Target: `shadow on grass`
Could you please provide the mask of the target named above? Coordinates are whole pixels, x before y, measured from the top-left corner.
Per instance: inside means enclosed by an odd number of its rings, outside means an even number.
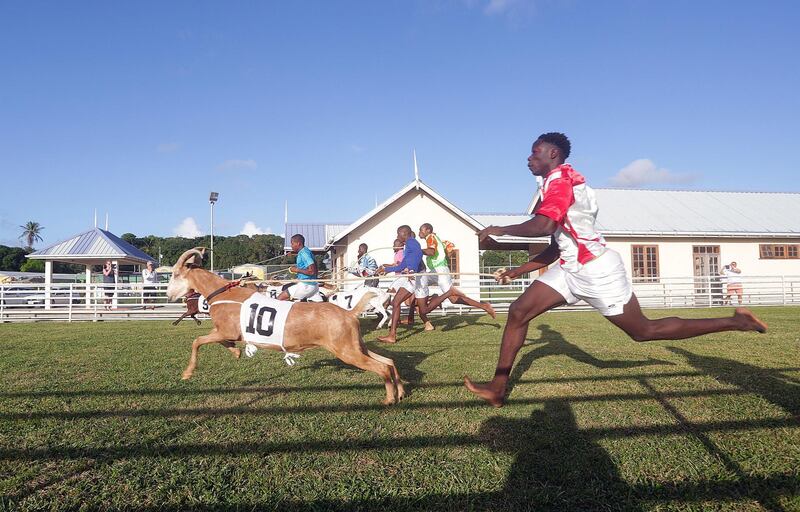
[[[495,416],[483,421],[476,435],[425,436],[376,440],[282,443],[240,443],[225,445],[136,446],[106,449],[64,448],[84,457],[98,457],[102,460],[132,457],[183,457],[216,455],[237,456],[267,455],[296,444],[296,450],[324,452],[342,450],[446,448],[470,446],[487,448],[493,451],[512,454],[513,460],[502,486],[495,491],[467,493],[442,493],[419,491],[417,495],[386,497],[361,497],[357,494],[346,500],[283,501],[266,499],[259,502],[235,502],[204,505],[196,503],[161,505],[150,510],[202,510],[261,509],[266,507],[278,510],[523,510],[637,510],[653,507],[654,503],[686,507],[692,503],[701,508],[711,502],[754,499],[770,510],[782,510],[777,500],[783,496],[794,496],[800,489],[800,484],[793,472],[750,476],[738,473],[735,478],[664,481],[650,480],[632,484],[624,481],[611,457],[599,444],[609,433],[579,428],[570,403],[565,400],[548,400],[524,419]],[[619,434],[620,438],[639,433],[637,428],[623,427]],[[471,469],[467,466],[462,469],[468,473]],[[61,456],[71,455],[62,451]]]
[[[443,321],[438,319],[437,317],[431,317],[431,320],[434,325],[443,332],[451,331],[473,326],[490,327],[497,329],[501,329],[501,325],[491,320],[484,322],[479,321],[485,317],[484,315],[460,315],[443,317]]]
[[[356,384],[297,386],[283,386],[243,385],[211,387],[193,387],[191,383],[178,383],[176,387],[153,388],[70,390],[40,390],[0,392],[1,399],[78,398],[117,397],[134,396],[138,397],[153,396],[184,396],[258,394],[307,392],[345,391],[383,389],[382,384]],[[517,384],[527,384],[601,382],[620,380],[636,380],[643,378],[689,377],[707,375],[703,372],[693,371],[677,371],[658,373],[641,373],[620,375],[534,378],[517,380]],[[449,388],[461,388],[464,383],[460,380],[452,381],[430,381],[417,383],[417,387],[434,389]],[[783,368],[760,368],[759,372],[776,379],[785,379],[784,372],[800,371],[798,367],[787,367]],[[259,385],[265,380],[258,380]]]
[[[422,383],[422,381],[426,374],[417,368],[423,361],[429,357],[445,351],[445,349],[430,352],[408,351],[395,350],[388,352],[373,348],[369,349],[378,354],[393,360],[403,381],[411,384],[415,387]],[[308,369],[317,370],[323,368],[332,368],[338,371],[346,371],[361,372],[365,371],[334,358],[317,361],[309,366]]]
[[[624,369],[657,365],[665,365],[674,366],[672,362],[649,358],[645,360],[634,361],[616,360],[605,360],[599,359],[585,351],[578,346],[567,341],[560,332],[554,330],[547,324],[540,324],[538,328],[541,334],[537,340],[526,340],[526,345],[536,345],[543,344],[523,354],[515,366],[511,374],[508,387],[509,393],[519,383],[521,378],[530,368],[535,360],[549,356],[565,355],[578,362],[584,363],[600,369]]]
[[[759,395],[768,401],[780,407],[795,417],[800,416],[800,386],[793,383],[780,374],[751,365],[728,359],[718,357],[697,355],[684,349],[672,346],[667,348],[672,352],[685,357],[691,366],[723,383],[734,385],[748,392]]]

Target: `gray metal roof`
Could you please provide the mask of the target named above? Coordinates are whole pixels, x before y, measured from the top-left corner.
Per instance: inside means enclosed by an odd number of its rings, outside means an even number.
[[[298,224],[289,224],[285,224],[284,249],[291,250],[290,241],[291,237],[296,234],[300,234],[304,236],[305,240],[305,246],[314,251],[322,251],[330,240],[337,234],[347,228],[350,224],[322,224],[318,223]]]
[[[136,264],[151,261],[155,262],[155,259],[112,233],[98,228],[94,228],[66,240],[57,243],[28,255],[31,259],[60,260],[95,260],[114,259]]]
[[[650,190],[610,189],[595,189],[599,208],[597,227],[601,233],[612,235],[638,234],[674,236],[687,235],[731,236],[800,236],[800,193],[731,192]]]
[[[595,189],[599,210],[597,221],[597,229],[605,235],[670,236],[766,237],[800,237],[800,193],[747,192],[692,191],[624,189],[600,189]],[[492,214],[473,216],[485,225],[506,225],[525,221],[525,215]]]

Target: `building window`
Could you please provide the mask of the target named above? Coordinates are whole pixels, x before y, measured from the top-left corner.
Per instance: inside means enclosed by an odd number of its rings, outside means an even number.
[[[659,274],[658,261],[658,246],[654,245],[632,245],[632,274],[633,278],[641,282],[654,282],[658,281]]]
[[[799,245],[795,244],[760,244],[760,259],[798,259],[798,249]]]
[[[459,273],[459,250],[455,249],[448,254],[447,255],[447,259],[448,267],[451,273],[455,274]],[[458,277],[457,275],[454,278],[454,284]]]

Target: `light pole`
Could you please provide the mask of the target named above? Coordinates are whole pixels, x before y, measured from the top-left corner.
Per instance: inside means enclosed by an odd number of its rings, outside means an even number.
[[[217,201],[219,196],[219,192],[211,192],[209,199],[211,210],[211,221],[210,236],[211,262],[210,264],[212,273],[214,270],[214,231],[213,233],[214,225],[214,205]]]

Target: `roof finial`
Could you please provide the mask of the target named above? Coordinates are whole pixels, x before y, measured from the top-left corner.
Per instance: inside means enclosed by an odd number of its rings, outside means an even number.
[[[414,148],[413,152],[414,168],[415,181],[417,182],[421,181],[419,179],[419,171],[417,161],[416,152]]]
[[[288,200],[285,200],[285,206],[284,223],[287,224],[288,224]]]
[[[108,231],[108,226],[109,216],[107,211],[106,215],[105,224],[105,231]]]

